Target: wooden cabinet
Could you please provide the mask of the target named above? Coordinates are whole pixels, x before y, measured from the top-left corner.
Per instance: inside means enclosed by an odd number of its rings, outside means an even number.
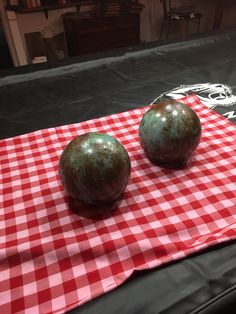
[[[106,17],[96,17],[88,19],[82,19],[74,14],[64,14],[63,19],[69,56],[74,56],[89,53],[102,51],[136,44],[140,42],[140,13],[134,14],[129,13],[118,16]]]

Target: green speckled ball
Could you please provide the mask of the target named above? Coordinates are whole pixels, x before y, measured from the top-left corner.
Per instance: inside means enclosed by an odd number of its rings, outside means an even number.
[[[184,168],[189,158],[198,145],[201,137],[201,123],[195,111],[185,104],[174,100],[166,100],[159,103],[153,104],[148,111],[144,114],[139,127],[139,136],[141,145],[150,161],[153,163],[166,168]]]
[[[73,198],[88,204],[99,204],[115,202],[123,193],[129,181],[131,168],[129,155],[123,145],[118,140],[107,134],[98,133],[94,132],[81,135],[72,140],[65,148],[61,156],[59,163],[59,174],[63,185],[69,195]]]

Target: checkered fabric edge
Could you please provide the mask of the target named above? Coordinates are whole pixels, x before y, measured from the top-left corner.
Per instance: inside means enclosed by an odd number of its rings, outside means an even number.
[[[149,107],[138,109],[80,123],[42,130],[0,141],[0,291],[0,313],[63,313],[115,288],[125,281],[136,270],[149,269],[185,257],[215,244],[231,240],[236,238],[236,214],[235,210],[236,198],[236,127],[227,120],[203,105],[196,96],[189,96],[181,100],[194,109],[200,118],[203,128],[201,142],[185,169],[179,170],[167,170],[151,164],[146,157],[140,145],[138,137],[138,127],[142,117]],[[95,131],[106,133],[117,138],[127,148],[131,161],[132,171],[130,180],[116,211],[110,216],[103,219],[90,219],[79,216],[71,211],[67,202],[67,198],[58,176],[58,162],[62,151],[71,139],[81,134]]]

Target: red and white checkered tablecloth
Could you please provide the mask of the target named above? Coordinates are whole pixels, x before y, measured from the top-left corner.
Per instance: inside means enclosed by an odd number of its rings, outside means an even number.
[[[142,116],[148,107],[76,124],[47,129],[0,141],[0,305],[0,313],[62,313],[79,305],[118,286],[128,278],[134,270],[147,269],[181,258],[214,244],[236,238],[236,127],[227,120],[200,103],[196,96],[190,96],[183,100],[199,114],[203,129],[202,138],[196,153],[187,167],[182,170],[166,170],[153,165],[147,160],[139,143],[137,130]],[[58,177],[58,161],[63,149],[70,140],[80,134],[93,131],[105,132],[117,138],[128,150],[131,160],[132,169],[131,178],[119,207],[111,216],[100,221],[81,217],[69,210],[66,195]]]

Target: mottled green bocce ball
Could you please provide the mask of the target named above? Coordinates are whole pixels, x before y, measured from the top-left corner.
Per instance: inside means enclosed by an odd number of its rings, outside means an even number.
[[[175,169],[183,168],[186,164],[190,156],[197,147],[200,141],[201,135],[201,123],[195,111],[183,103],[172,100],[166,100],[159,103],[153,104],[148,111],[144,114],[139,127],[139,132],[140,142],[147,156],[151,162],[166,168],[177,168]]]
[[[122,144],[117,140],[108,134],[94,133],[87,133],[77,137],[70,142],[64,150],[61,156],[59,164],[59,174],[63,185],[70,196],[87,204],[100,204],[113,202],[119,198],[123,193],[126,187],[130,177],[130,161],[128,153]]]

